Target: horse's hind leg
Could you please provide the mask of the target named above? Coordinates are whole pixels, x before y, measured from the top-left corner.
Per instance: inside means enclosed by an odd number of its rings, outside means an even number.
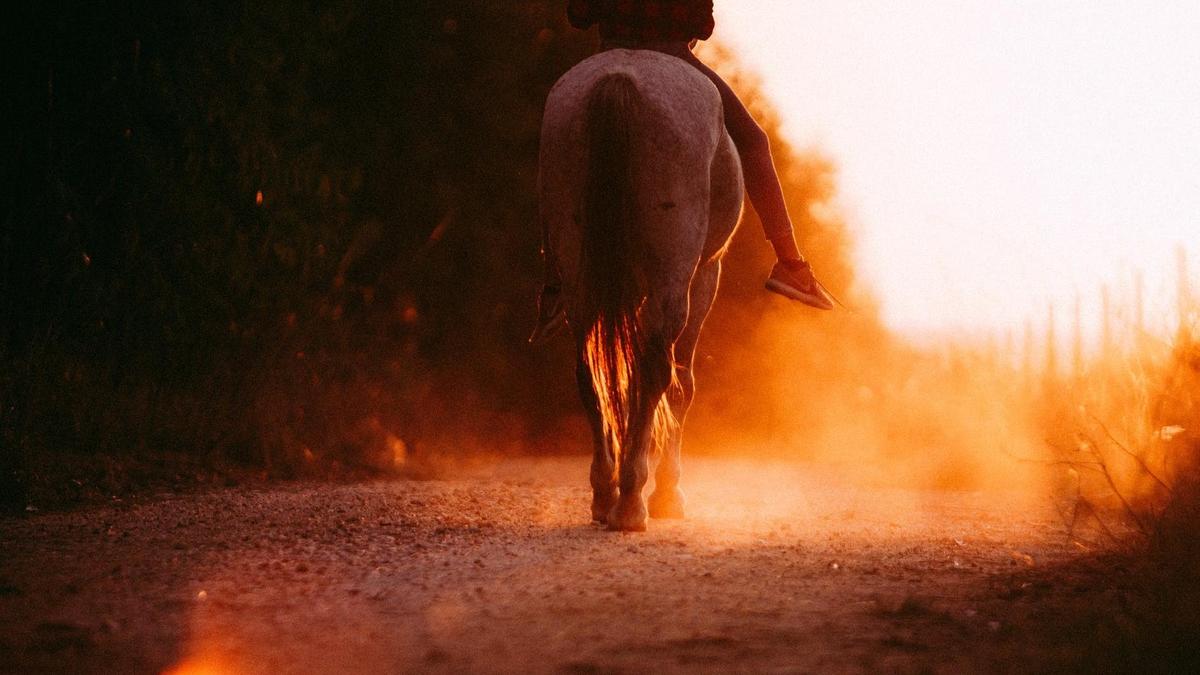
[[[626,437],[622,446],[622,455],[619,471],[619,498],[608,519],[608,529],[626,531],[645,531],[648,513],[647,506],[642,494],[649,475],[649,451],[653,442],[654,420],[656,410],[670,382],[672,370],[671,350],[667,341],[660,338],[649,341],[641,359],[639,383],[632,408]]]
[[[580,396],[592,430],[593,442],[593,458],[590,471],[590,480],[593,492],[591,511],[593,521],[604,523],[617,500],[617,486],[615,462],[612,445],[604,429],[599,400],[595,391],[591,374],[586,362],[583,358],[579,358],[576,369],[576,378]]]
[[[720,273],[720,261],[713,261],[701,267],[695,275],[690,292],[688,321],[674,346],[674,365],[677,384],[668,390],[667,395],[676,424],[672,428],[659,461],[655,476],[655,489],[648,501],[649,515],[653,518],[684,518],[685,497],[679,486],[683,424],[694,396],[695,386],[693,368],[695,351],[702,328],[716,295]]]

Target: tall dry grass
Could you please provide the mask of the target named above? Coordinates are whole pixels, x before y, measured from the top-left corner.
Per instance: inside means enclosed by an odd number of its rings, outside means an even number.
[[[1158,322],[1160,329],[1147,328],[1140,308],[1141,300],[1135,296],[1129,307],[1115,307],[1106,301],[1105,333],[1094,356],[1072,358],[1073,365],[1060,372],[1042,370],[1042,393],[1035,401],[1047,441],[1076,494],[1076,509],[1071,521],[1078,526],[1082,518],[1104,529],[1106,513],[1131,526],[1138,539],[1153,543],[1167,534],[1164,530],[1195,488],[1200,454],[1200,343],[1197,339],[1200,310],[1190,292],[1182,256],[1176,315]],[[1084,350],[1076,343],[1071,350],[1078,355]]]
[[[1134,593],[1124,610],[1129,620],[1119,643],[1094,646],[1098,652],[1111,652],[1114,670],[1141,669],[1168,672],[1194,672],[1200,665],[1200,499],[1200,303],[1192,292],[1185,255],[1180,247],[1176,311],[1157,323],[1158,329],[1149,328],[1142,309],[1141,284],[1135,284],[1133,300],[1126,306],[1114,306],[1105,291],[1103,333],[1099,349],[1090,357],[1072,359],[1073,365],[1064,372],[1042,371],[1043,391],[1032,403],[1037,408],[1060,488],[1068,497],[1064,517],[1076,537],[1095,536],[1115,545],[1134,572]]]

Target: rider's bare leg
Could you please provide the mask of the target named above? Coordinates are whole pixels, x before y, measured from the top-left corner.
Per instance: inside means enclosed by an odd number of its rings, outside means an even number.
[[[778,260],[767,282],[768,289],[818,308],[832,309],[831,298],[815,278],[810,266],[798,249],[779,178],[775,169],[768,136],[726,82],[692,53],[690,47],[682,50],[675,47],[670,52],[686,61],[710,79],[717,88],[722,100],[726,128],[738,151],[742,165],[747,193]]]

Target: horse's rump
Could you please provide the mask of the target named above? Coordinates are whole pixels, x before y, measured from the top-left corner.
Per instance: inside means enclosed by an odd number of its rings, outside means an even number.
[[[585,209],[606,197],[625,201],[625,217],[635,223],[642,269],[653,268],[654,287],[686,288],[700,253],[694,241],[705,240],[709,225],[710,168],[725,135],[719,93],[701,73],[676,57],[645,50],[608,50],[585,60],[561,78],[548,97],[541,141],[540,209],[549,231],[549,240],[562,274],[568,297],[574,297],[580,278]],[[628,190],[597,184],[597,190],[588,190],[589,177],[596,179],[590,168],[600,154],[610,162],[626,157]],[[619,120],[606,122],[601,114],[606,94],[624,96]],[[589,134],[589,120],[605,125]]]
[[[720,96],[706,77],[680,59],[651,51],[609,50],[580,63],[556,84],[548,99],[543,126],[540,177],[540,213],[548,231],[552,257],[558,264],[581,365],[591,385],[582,393],[601,431],[598,443],[612,450],[612,471],[617,471],[627,453],[643,460],[652,437],[660,441],[672,418],[665,392],[675,377],[674,344],[688,320],[691,282],[708,249],[723,246],[735,226],[741,198],[740,172],[723,124]],[[622,495],[639,480],[621,469]],[[713,228],[711,212],[720,212],[722,223]],[[713,194],[728,203],[714,210]]]

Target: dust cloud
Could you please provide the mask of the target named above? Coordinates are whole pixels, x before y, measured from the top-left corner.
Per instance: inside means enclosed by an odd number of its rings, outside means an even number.
[[[1033,460],[1046,457],[1032,407],[1031,387],[1009,355],[992,345],[963,337],[932,348],[912,345],[882,325],[877,297],[858,278],[853,265],[854,226],[838,196],[836,160],[815,149],[794,149],[780,133],[780,120],[752,77],[738,71],[734,59],[716,47],[705,54],[737,88],[769,134],[802,252],[813,262],[816,273],[847,306],[821,314],[779,299],[762,290],[762,279],[774,261],[756,216],[750,208],[727,261],[720,295],[701,342],[697,360],[698,396],[687,422],[688,453],[799,460],[834,465],[871,484],[961,490],[1037,491],[1043,484],[1043,467]]]

